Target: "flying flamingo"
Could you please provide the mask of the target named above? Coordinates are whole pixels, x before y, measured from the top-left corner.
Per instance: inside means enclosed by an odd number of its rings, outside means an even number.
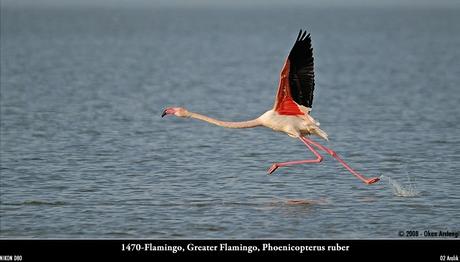
[[[312,105],[314,86],[314,67],[313,50],[311,46],[311,39],[310,34],[306,35],[306,31],[300,30],[295,43],[288,56],[280,73],[280,78],[279,85],[273,109],[266,112],[259,117],[253,120],[238,122],[228,122],[219,120],[203,115],[189,111],[181,107],[168,107],[163,111],[162,116],[169,115],[173,115],[184,118],[192,118],[204,121],[219,126],[229,128],[251,128],[261,126],[267,127],[279,132],[283,132],[290,136],[301,140],[306,146],[317,158],[311,159],[274,163],[268,170],[268,174],[271,174],[280,167],[310,163],[318,163],[322,162],[323,158],[315,148],[321,150],[335,158],[339,162],[352,174],[368,185],[380,181],[379,177],[367,178],[351,168],[336,152],[306,137],[308,135],[315,135],[323,139],[328,140],[328,136],[324,131],[319,128],[319,123],[310,114]]]

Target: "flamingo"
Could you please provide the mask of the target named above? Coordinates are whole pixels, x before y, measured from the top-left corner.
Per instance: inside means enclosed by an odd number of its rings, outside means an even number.
[[[269,128],[275,131],[282,132],[293,138],[298,139],[313,153],[316,158],[283,162],[273,163],[266,173],[271,174],[281,167],[311,163],[321,163],[323,158],[317,150],[321,150],[333,157],[346,169],[353,175],[366,184],[372,184],[381,180],[377,177],[371,178],[367,178],[353,169],[333,150],[306,137],[312,135],[328,141],[328,135],[318,126],[320,125],[310,114],[312,106],[314,86],[314,67],[313,50],[311,44],[311,36],[301,29],[280,73],[280,79],[275,101],[273,108],[264,113],[259,117],[253,120],[237,122],[231,122],[223,121],[190,111],[181,107],[169,107],[164,110],[161,116],[172,115],[183,118],[192,118],[210,123],[219,126],[227,128],[252,128],[261,126]]]

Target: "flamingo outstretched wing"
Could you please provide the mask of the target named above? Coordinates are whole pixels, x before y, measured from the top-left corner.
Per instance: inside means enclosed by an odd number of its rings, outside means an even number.
[[[310,34],[307,35],[305,31],[300,30],[297,39],[286,60],[280,74],[280,80],[274,107],[276,112],[282,115],[302,115],[309,112],[312,106],[314,86],[314,74],[313,51],[311,44]]]

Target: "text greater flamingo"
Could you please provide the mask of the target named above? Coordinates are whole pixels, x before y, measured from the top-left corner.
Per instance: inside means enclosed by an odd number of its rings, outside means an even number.
[[[378,177],[370,178],[365,177],[353,169],[343,160],[339,157],[337,153],[329,148],[311,140],[305,136],[311,135],[315,135],[328,141],[328,136],[324,131],[319,128],[319,124],[310,114],[313,99],[314,83],[314,67],[313,50],[311,46],[311,39],[310,34],[306,35],[306,31],[300,30],[296,41],[287,58],[281,71],[279,85],[273,109],[266,112],[259,117],[253,120],[238,122],[230,122],[218,120],[210,117],[189,111],[181,107],[168,107],[163,111],[162,116],[169,115],[173,115],[184,118],[192,118],[204,121],[219,126],[229,128],[250,128],[262,126],[281,132],[285,133],[291,137],[300,139],[306,146],[317,158],[311,159],[274,163],[268,170],[268,174],[271,174],[280,167],[309,163],[318,163],[322,162],[323,158],[315,148],[323,151],[330,155],[340,162],[349,172],[367,184],[372,184],[380,180]]]

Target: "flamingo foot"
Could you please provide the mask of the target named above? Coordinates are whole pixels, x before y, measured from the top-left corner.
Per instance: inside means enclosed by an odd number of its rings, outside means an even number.
[[[367,178],[364,182],[369,185],[372,184],[376,183],[376,182],[380,181],[380,178],[376,177],[368,179]]]
[[[270,175],[275,171],[277,170],[279,166],[277,165],[279,164],[275,163],[267,170],[268,175]]]

